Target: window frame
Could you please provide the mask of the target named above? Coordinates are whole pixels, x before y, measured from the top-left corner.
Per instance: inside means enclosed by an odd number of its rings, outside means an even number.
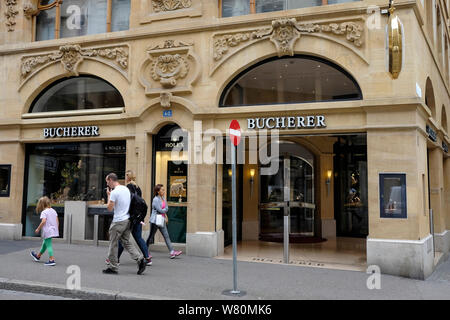
[[[36,40],[36,29],[37,17],[41,11],[49,10],[56,7],[55,22],[54,39],[51,40],[60,39],[61,13],[61,5],[63,4],[63,0],[56,0],[52,3],[47,5],[41,5],[39,0],[38,2],[37,9],[33,17],[33,42],[37,41]],[[111,32],[112,18],[112,0],[107,0],[107,10],[106,29],[106,33]]]
[[[10,197],[11,185],[12,167],[12,165],[8,164],[0,164],[0,169],[5,169],[8,171],[7,184],[7,188],[6,193],[1,193],[0,191],[0,198],[8,198]]]
[[[289,105],[312,103],[334,102],[353,101],[359,101],[364,100],[364,96],[361,88],[359,84],[353,76],[347,71],[338,65],[331,61],[314,56],[303,54],[296,54],[293,56],[285,56],[281,57],[275,56],[261,61],[248,67],[239,73],[230,80],[224,88],[220,96],[218,107],[221,108],[234,108],[241,107],[264,106],[273,105],[275,104],[261,104],[239,105],[229,106],[224,104],[226,96],[230,91],[234,85],[236,85],[239,79],[256,68],[264,64],[279,60],[298,58],[299,59],[306,59],[311,60],[325,64],[340,72],[344,75],[351,80],[358,90],[359,96],[358,98],[351,98],[338,100],[304,101],[298,102],[278,103],[274,105]]]
[[[258,0],[246,0],[249,1],[250,7],[250,14],[256,14],[256,1]],[[223,16],[222,15],[223,6],[222,4],[223,0],[219,0],[219,15],[222,19]],[[321,6],[326,5],[328,5],[328,0],[322,0],[322,2]]]
[[[408,207],[407,198],[407,173],[393,173],[379,172],[379,189],[380,219],[408,219],[407,212]],[[384,186],[385,178],[396,178],[400,179],[401,186],[401,199],[404,204],[404,209],[401,214],[397,215],[389,215],[385,213],[386,198],[384,200]]]

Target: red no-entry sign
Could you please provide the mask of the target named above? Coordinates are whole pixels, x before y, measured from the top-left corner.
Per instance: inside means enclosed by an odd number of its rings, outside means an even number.
[[[237,120],[233,120],[230,125],[229,129],[230,139],[234,146],[238,146],[241,140],[241,129],[238,121]]]

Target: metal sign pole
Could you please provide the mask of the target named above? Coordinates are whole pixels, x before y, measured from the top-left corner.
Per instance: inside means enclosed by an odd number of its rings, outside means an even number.
[[[232,169],[232,236],[233,258],[233,289],[232,294],[240,294],[237,288],[237,227],[236,204],[236,150],[237,146],[231,145]]]

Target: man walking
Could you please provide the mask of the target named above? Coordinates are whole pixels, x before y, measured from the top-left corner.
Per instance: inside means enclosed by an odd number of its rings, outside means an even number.
[[[108,187],[107,196],[108,194],[107,211],[114,211],[113,220],[109,229],[110,239],[108,255],[109,263],[109,267],[102,272],[106,274],[118,274],[118,241],[120,240],[123,246],[130,254],[133,260],[137,261],[138,265],[138,270],[137,274],[142,274],[147,266],[143,256],[130,241],[131,231],[130,229],[129,210],[131,199],[131,195],[129,189],[118,182],[117,174],[111,173],[106,176],[106,182]]]

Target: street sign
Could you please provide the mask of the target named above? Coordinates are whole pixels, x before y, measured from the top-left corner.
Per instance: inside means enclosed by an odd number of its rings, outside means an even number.
[[[223,294],[227,295],[236,296],[240,297],[245,295],[246,293],[237,289],[237,225],[236,202],[236,148],[239,144],[241,140],[241,129],[238,120],[233,120],[230,125],[229,130],[230,139],[233,145],[231,148],[232,175],[232,234],[233,268],[233,289],[224,291]]]
[[[241,138],[241,128],[238,121],[237,120],[233,120],[230,125],[229,129],[230,139],[234,146],[238,146],[240,144]]]

